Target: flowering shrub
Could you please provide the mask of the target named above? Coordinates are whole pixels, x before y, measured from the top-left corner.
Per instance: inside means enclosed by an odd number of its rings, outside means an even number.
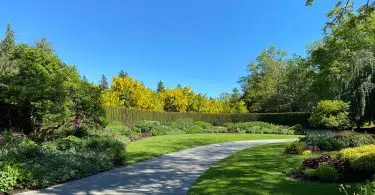
[[[303,167],[306,168],[310,168],[314,169],[318,168],[321,163],[329,163],[334,166],[337,170],[344,171],[345,171],[348,166],[347,162],[343,160],[334,158],[329,155],[325,154],[322,155],[318,157],[305,159],[303,162]]]

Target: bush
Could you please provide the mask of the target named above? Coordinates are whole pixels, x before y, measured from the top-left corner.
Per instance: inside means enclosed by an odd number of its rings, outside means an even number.
[[[339,176],[339,172],[338,171],[333,165],[328,162],[324,162],[320,164],[319,165],[313,172],[313,176],[316,176],[319,180],[326,181],[334,181],[338,180]]]
[[[203,129],[209,129],[213,127],[212,124],[209,123],[204,121],[195,121],[194,124],[202,128]]]
[[[32,181],[32,177],[31,173],[27,171],[22,167],[16,164],[4,163],[0,163],[0,192],[4,192],[8,193],[9,192],[15,188],[22,188],[30,186],[30,182]]]
[[[354,147],[371,144],[375,144],[375,139],[373,135],[365,133],[359,133],[351,131],[344,131],[336,133],[331,132],[327,132],[322,134],[318,134],[314,133],[313,134],[309,134],[302,138],[300,138],[300,141],[305,142],[308,146],[313,147],[317,147],[321,150],[330,151],[344,149],[342,148]]]
[[[341,160],[342,159],[346,160],[351,161],[365,155],[367,155],[371,153],[375,153],[375,145],[366,145],[364,146],[352,148],[342,149],[344,150],[339,151],[338,156]]]
[[[295,131],[289,128],[281,128],[280,126],[271,124],[270,123],[260,122],[246,122],[242,123],[227,123],[223,125],[228,128],[228,132],[235,133],[243,133],[262,134],[293,134],[296,132]]]
[[[362,173],[364,173],[367,175],[373,175],[375,172],[375,153],[368,153],[370,154],[363,155],[351,161],[350,165],[351,163],[352,168]]]
[[[25,187],[40,188],[49,186],[58,183],[91,175],[117,166],[124,165],[126,156],[125,151],[125,143],[108,136],[91,136],[83,138],[79,138],[74,136],[69,137],[46,142],[39,145],[25,138],[19,139],[11,139],[12,142],[4,143],[0,149],[0,186],[1,190],[11,190],[11,186],[19,188]]]
[[[312,151],[310,150],[306,150],[301,153],[304,155],[311,155],[312,153]]]
[[[306,148],[306,144],[302,142],[295,141],[288,145],[285,149],[285,153],[290,154],[302,154]]]
[[[155,127],[160,125],[160,122],[156,121],[138,121],[133,124],[133,128],[132,129],[137,132],[140,133],[147,132],[151,132]]]
[[[375,193],[375,181],[371,181],[373,182],[368,182],[368,183],[359,187],[359,192],[355,194],[362,195],[374,195]]]
[[[329,155],[325,154],[322,155],[318,157],[308,158],[304,160],[302,165],[304,169],[305,168],[308,168],[315,169],[319,167],[319,165],[326,162],[331,164],[332,165],[338,170],[341,172],[343,172],[347,169],[348,165],[347,165],[346,161],[334,158]]]
[[[344,129],[348,127],[349,127],[349,111],[348,113],[349,108],[349,104],[342,101],[334,100],[323,100],[325,101],[320,101],[317,106],[313,109],[311,117],[309,118],[309,122],[312,126],[320,128],[331,129]]]

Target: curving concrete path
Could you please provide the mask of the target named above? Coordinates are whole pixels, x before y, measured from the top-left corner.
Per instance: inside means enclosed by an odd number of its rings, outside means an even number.
[[[230,155],[241,150],[259,145],[270,143],[294,141],[296,139],[272,139],[268,140],[256,140],[231,142],[215,144],[197,147],[169,154],[158,157],[122,168],[115,169],[82,179],[40,190],[21,193],[23,195],[55,195],[59,194],[69,195],[73,194],[80,195],[101,195],[106,194],[110,195],[125,194],[187,194],[189,189],[200,175],[210,167],[214,163],[225,158]]]

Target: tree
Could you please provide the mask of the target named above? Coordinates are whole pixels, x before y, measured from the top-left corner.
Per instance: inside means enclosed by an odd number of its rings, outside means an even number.
[[[157,93],[163,92],[165,90],[164,83],[160,80],[158,83],[157,89]]]
[[[111,91],[119,97],[112,97],[115,95],[110,95],[106,92],[106,97],[110,98],[113,100],[119,99],[121,103],[124,107],[137,109],[142,110],[159,111],[163,110],[163,106],[162,102],[159,98],[154,91],[147,87],[141,82],[136,80],[132,77],[129,76],[125,77],[119,77],[121,76],[112,78],[112,87]],[[109,102],[111,101],[104,100],[104,102]]]
[[[99,86],[101,90],[109,89],[108,88],[108,83],[107,79],[103,73]]]
[[[282,50],[271,47],[267,50],[262,52],[260,56],[258,56],[256,60],[248,65],[248,69],[249,75],[241,78],[239,82],[242,86],[244,93],[244,100],[250,112],[265,112],[276,111],[280,110],[274,105],[277,104],[278,98],[277,94],[279,89],[282,82],[284,71],[286,64],[285,55],[286,57],[286,52]]]
[[[54,51],[54,50],[51,43],[47,41],[47,40],[44,36],[41,40],[35,43],[36,47],[41,49],[45,51],[46,52],[48,52],[53,53]]]
[[[15,46],[15,37],[14,32],[9,24],[8,24],[5,35],[5,37],[0,43],[0,89],[8,86],[6,84],[7,80],[8,80],[19,71],[18,67],[15,61],[11,59],[10,60],[13,50],[14,52]]]
[[[122,70],[121,70],[119,74],[119,77],[128,77],[128,73],[127,73]]]
[[[15,37],[14,32],[10,24],[8,24],[7,27],[5,35],[5,37],[0,43],[0,53],[5,54],[9,54],[15,47]]]
[[[47,136],[52,134],[58,129],[64,127],[70,128],[73,120],[79,118],[82,125],[101,125],[104,118],[104,111],[99,96],[98,88],[87,82],[81,79],[79,74],[75,68],[67,65],[63,62],[52,52],[48,52],[42,48],[25,44],[14,44],[13,32],[8,25],[6,37],[1,43],[1,58],[6,59],[11,64],[15,64],[19,70],[16,74],[9,74],[1,75],[0,80],[6,87],[1,88],[0,99],[0,126],[6,129],[17,130],[29,135],[36,140],[42,140]]]
[[[350,75],[343,83],[346,93],[343,97],[351,102],[351,109],[354,121],[357,123],[357,126],[359,129],[364,122],[370,122],[375,119],[374,106],[374,102],[373,98],[375,94],[375,57],[374,53],[370,51],[363,50],[357,52],[351,66]]]

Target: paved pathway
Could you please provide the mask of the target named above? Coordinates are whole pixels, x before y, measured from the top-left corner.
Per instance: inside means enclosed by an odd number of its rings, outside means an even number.
[[[187,194],[188,190],[194,183],[199,176],[216,162],[238,151],[248,148],[263,144],[279,142],[285,142],[292,141],[295,139],[275,139],[271,140],[259,140],[231,142],[208,145],[185,150],[161,156],[125,167],[116,169],[82,179],[44,189],[37,191],[32,191],[21,193],[24,195],[48,194],[52,195],[63,194],[69,195],[73,194],[82,195],[101,195],[106,194],[110,195],[125,194]]]

